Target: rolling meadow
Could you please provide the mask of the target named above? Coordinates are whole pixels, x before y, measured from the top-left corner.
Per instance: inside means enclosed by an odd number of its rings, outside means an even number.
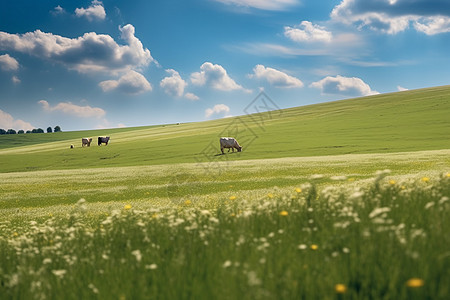
[[[0,299],[394,299],[448,299],[450,295],[450,155],[450,86],[445,86],[264,112],[213,121],[90,131],[0,136]],[[221,136],[236,136],[244,151],[220,154],[219,140]],[[96,146],[96,136],[111,136],[110,145]],[[93,137],[92,147],[81,147],[82,137]]]

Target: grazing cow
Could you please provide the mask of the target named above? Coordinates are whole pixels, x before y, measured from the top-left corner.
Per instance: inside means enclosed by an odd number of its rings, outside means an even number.
[[[86,146],[89,147],[90,147],[91,141],[92,143],[92,138],[82,138],[82,147]]]
[[[98,145],[101,146],[103,142],[104,143],[105,143],[107,146],[110,139],[110,137],[98,137]]]
[[[226,137],[222,137],[221,139],[220,137],[220,146],[222,154],[224,154],[224,153],[223,149],[226,148],[230,149],[227,151],[229,152],[231,148],[234,153],[234,148],[235,150],[236,148],[238,152],[242,152],[242,148],[239,144],[235,138]]]

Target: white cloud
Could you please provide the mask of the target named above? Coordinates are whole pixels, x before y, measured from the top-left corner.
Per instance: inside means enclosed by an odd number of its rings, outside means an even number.
[[[121,37],[128,45],[118,45],[111,36],[93,32],[87,33],[77,38],[68,38],[50,33],[45,33],[39,30],[22,34],[11,34],[0,31],[0,50],[10,50],[28,54],[40,58],[48,59],[49,61],[61,63],[70,69],[74,69],[80,72],[118,72],[133,69],[138,69],[147,65],[154,61],[149,50],[144,48],[140,40],[135,37],[135,28],[129,24],[119,28],[121,32]]]
[[[1,110],[0,111],[0,128],[7,130],[10,129],[28,131],[26,130],[31,130],[35,127],[29,123],[19,119],[15,119],[9,114]]]
[[[65,12],[64,8],[63,8],[59,5],[57,6],[52,10],[49,12],[54,15],[54,16],[59,15],[65,14]]]
[[[10,54],[6,54],[4,55],[0,55],[0,69],[6,71],[14,71],[18,69],[19,68],[19,64],[17,60],[9,55]]]
[[[213,64],[209,62],[205,62],[200,68],[201,71],[199,72],[192,73],[190,79],[193,84],[201,86],[207,85],[217,90],[225,91],[242,90],[247,91],[243,87],[236,83],[233,79],[229,77],[226,70],[220,65],[216,64]]]
[[[433,35],[437,34],[450,32],[450,17],[446,16],[435,16],[433,17],[423,18],[419,20],[414,23],[414,27],[417,31],[425,33],[427,35]]]
[[[344,77],[339,75],[335,77],[328,76],[319,81],[312,83],[309,87],[320,89],[323,94],[333,94],[351,96],[365,96],[379,94],[377,91],[373,91],[368,84],[359,78],[355,77]]]
[[[390,34],[396,34],[409,28],[412,22],[415,29],[428,35],[450,32],[450,6],[447,1],[438,1],[418,0],[413,1],[407,0],[391,0],[387,1],[371,0],[342,0],[342,2],[333,9],[331,16],[333,20],[347,24],[357,24],[360,28],[364,27]]]
[[[17,76],[12,76],[12,78],[11,79],[14,84],[18,84],[22,82],[21,81]]]
[[[276,11],[285,10],[300,3],[298,0],[215,0],[221,2],[225,4],[231,5],[235,5],[239,7],[247,7],[259,9],[264,10],[269,10]]]
[[[88,106],[80,106],[73,104],[70,102],[61,102],[56,105],[52,107],[46,100],[41,100],[37,102],[42,106],[45,111],[50,112],[59,112],[70,115],[82,118],[89,118],[94,117],[99,119],[105,116],[106,112],[100,108]]]
[[[332,39],[332,33],[328,31],[323,27],[318,25],[315,25],[308,21],[302,21],[300,25],[293,27],[286,26],[284,29],[284,35],[293,41],[301,43],[302,42],[330,42]]]
[[[106,18],[106,14],[105,10],[101,1],[94,0],[88,8],[76,8],[75,11],[75,15],[78,17],[84,17],[88,20],[90,21],[99,20],[103,20]]]
[[[138,94],[153,90],[152,89],[152,86],[143,75],[135,71],[130,70],[117,80],[109,80],[100,82],[99,85],[105,92],[116,90],[126,94]]]
[[[224,117],[228,117],[228,113],[230,112],[230,108],[227,105],[223,104],[216,104],[213,108],[209,108],[205,110],[205,118],[210,118],[212,115],[217,114],[225,114]]]
[[[407,91],[408,89],[403,87],[399,85],[397,87],[398,92],[399,91]]]
[[[196,101],[200,99],[198,96],[192,93],[187,93],[183,96],[187,99],[192,101]]]
[[[160,85],[168,95],[174,96],[177,97],[182,97],[184,93],[184,90],[187,85],[187,82],[181,78],[180,74],[176,71],[172,69],[169,69],[165,71],[171,75],[171,76],[166,77],[161,80]]]
[[[278,70],[268,67],[261,65],[256,65],[254,69],[253,68],[254,73],[249,75],[250,78],[256,78],[265,80],[276,87],[283,88],[299,88],[303,87],[303,83],[300,79],[296,78]]]

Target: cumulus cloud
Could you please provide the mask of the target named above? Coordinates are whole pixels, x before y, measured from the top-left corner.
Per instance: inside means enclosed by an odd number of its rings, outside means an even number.
[[[75,15],[78,17],[84,17],[88,20],[90,21],[99,20],[103,20],[106,18],[106,14],[105,10],[101,1],[94,0],[88,8],[76,8],[75,11]]]
[[[29,123],[19,119],[14,119],[10,114],[0,110],[0,128],[7,130],[10,129],[28,131],[26,130],[31,130],[35,127]]]
[[[268,67],[261,65],[256,65],[254,69],[253,68],[254,73],[249,75],[250,78],[264,79],[272,85],[276,87],[283,88],[299,88],[303,87],[303,83],[300,79],[296,78],[278,70]]]
[[[0,69],[6,71],[14,71],[18,69],[19,68],[19,64],[17,60],[9,55],[10,54],[6,54],[4,55],[0,55]]]
[[[194,94],[189,92],[190,93],[187,93],[183,96],[187,99],[192,101],[196,101],[200,99],[197,95]]]
[[[320,89],[323,94],[333,94],[351,96],[365,96],[379,94],[378,92],[371,89],[369,85],[359,78],[355,77],[344,77],[339,75],[335,77],[328,76],[319,81],[312,83],[309,87]]]
[[[17,76],[12,76],[12,78],[11,79],[14,84],[18,84],[22,82],[21,81]]]
[[[278,11],[285,10],[300,3],[298,0],[215,0],[221,2],[225,4],[231,5],[235,5],[241,7],[246,7],[259,9],[264,10]]]
[[[217,104],[212,108],[207,108],[205,111],[205,118],[209,118],[213,115],[225,114],[224,115],[224,117],[229,117],[228,113],[230,112],[230,108],[227,105],[223,104]]]
[[[397,87],[398,92],[399,91],[407,91],[408,89],[403,87],[399,85]]]
[[[54,106],[52,106],[45,100],[40,100],[38,102],[46,112],[60,112],[65,114],[74,116],[82,118],[90,118],[94,117],[99,119],[105,116],[106,112],[100,108],[88,106],[81,106],[73,104],[70,102],[61,102]]]
[[[105,92],[116,90],[126,94],[138,94],[153,90],[152,89],[152,86],[143,75],[135,71],[131,70],[122,76],[117,80],[109,80],[100,82],[99,85]]]
[[[55,16],[65,14],[65,12],[64,8],[63,8],[59,5],[57,6],[52,10],[51,9],[50,13]]]
[[[154,61],[149,50],[144,48],[140,40],[135,37],[135,28],[129,24],[119,28],[121,32],[121,38],[128,44],[124,45],[120,45],[110,36],[93,32],[87,33],[77,38],[68,38],[50,33],[46,33],[39,30],[22,34],[12,34],[0,31],[0,50],[9,50],[24,53],[51,61],[61,63],[70,69],[74,69],[80,72],[117,72],[140,68],[148,65]]]
[[[173,96],[178,97],[182,97],[184,93],[184,90],[187,85],[187,82],[181,78],[180,74],[176,71],[172,69],[169,69],[165,71],[171,75],[171,76],[166,77],[161,80],[160,85],[167,94]]]
[[[195,85],[202,86],[206,85],[211,87],[217,90],[225,91],[242,90],[246,91],[242,86],[238,84],[231,78],[229,76],[226,71],[222,66],[217,64],[213,64],[209,62],[205,62],[200,68],[201,71],[199,72],[192,73],[190,78],[191,82]]]
[[[298,42],[330,42],[332,39],[332,33],[328,31],[323,27],[318,25],[315,25],[308,21],[302,21],[300,25],[293,27],[286,26],[284,29],[284,35],[293,41]]]
[[[390,34],[396,34],[410,28],[411,23],[415,29],[428,35],[450,32],[450,5],[448,1],[444,0],[417,0],[413,1],[409,0],[391,0],[387,1],[371,0],[342,0],[342,2],[333,9],[331,16],[333,20],[348,24],[356,24],[360,27],[364,27]]]

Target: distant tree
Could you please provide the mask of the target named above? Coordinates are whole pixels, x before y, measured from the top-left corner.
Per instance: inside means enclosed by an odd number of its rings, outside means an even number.
[[[8,129],[6,133],[7,134],[16,134],[17,132],[13,129]]]
[[[25,133],[24,130],[20,130],[19,129],[18,134],[24,134]]]
[[[51,127],[48,127],[47,129],[47,133],[52,133],[53,132]]]
[[[0,135],[5,135],[6,134],[6,130],[2,129],[0,129]]]
[[[61,132],[61,130],[60,126],[56,126],[54,129],[54,132]]]
[[[37,133],[44,133],[44,130],[42,128],[38,128],[37,131]]]
[[[29,134],[33,132],[31,130],[27,130],[26,133]]]

